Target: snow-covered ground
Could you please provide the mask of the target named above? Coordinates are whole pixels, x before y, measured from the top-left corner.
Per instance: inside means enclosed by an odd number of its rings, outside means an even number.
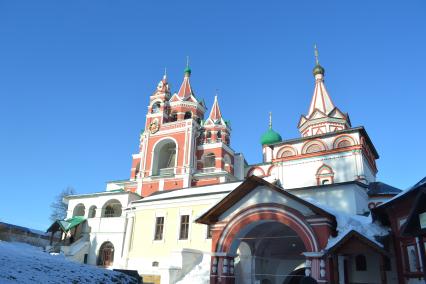
[[[54,256],[44,252],[40,248],[22,243],[12,243],[0,241],[0,283],[4,284],[17,283],[88,283],[137,283],[134,279],[126,275],[116,272],[92,266],[76,263],[66,259],[60,255]]]

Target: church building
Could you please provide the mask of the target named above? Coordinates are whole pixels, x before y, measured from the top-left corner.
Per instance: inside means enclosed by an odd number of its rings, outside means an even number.
[[[301,136],[285,141],[273,128],[271,113],[268,127],[260,140],[263,161],[249,165],[242,154],[232,148],[232,128],[228,118],[232,118],[232,114],[222,113],[218,96],[208,110],[203,99],[194,92],[191,81],[192,70],[187,65],[179,91],[172,93],[165,74],[149,98],[144,128],[140,135],[138,151],[132,155],[129,179],[108,182],[105,192],[67,196],[68,210],[67,219],[59,221],[48,230],[63,232],[63,240],[60,248],[66,257],[85,263],[113,268],[136,270],[146,281],[154,283],[250,283],[268,284],[298,283],[303,276],[310,276],[320,283],[424,283],[418,278],[405,278],[400,276],[400,262],[394,252],[391,228],[378,218],[372,218],[371,210],[381,206],[400,193],[399,189],[376,180],[378,153],[364,126],[352,126],[349,115],[333,103],[324,82],[325,70],[319,63],[316,50],[316,63],[313,70],[314,82],[313,94],[307,113],[300,115],[297,126]],[[257,141],[248,141],[254,148],[259,147]]]

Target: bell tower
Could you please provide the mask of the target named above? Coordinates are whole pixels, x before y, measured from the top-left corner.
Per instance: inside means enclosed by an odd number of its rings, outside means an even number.
[[[142,196],[147,196],[157,191],[180,189],[195,186],[220,183],[236,179],[234,175],[234,152],[229,148],[230,138],[230,128],[228,123],[224,121],[216,97],[208,119],[204,122],[204,114],[206,110],[204,101],[197,98],[192,88],[190,80],[192,71],[187,63],[182,82],[178,92],[171,95],[166,73],[150,97],[146,118],[145,127],[140,136],[139,153],[133,155],[130,180],[137,183],[135,191]],[[208,161],[206,165],[202,163]]]

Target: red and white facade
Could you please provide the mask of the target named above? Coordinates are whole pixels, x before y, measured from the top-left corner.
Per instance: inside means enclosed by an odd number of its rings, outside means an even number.
[[[133,154],[130,179],[108,183],[107,191],[121,189],[139,194],[142,198],[126,204],[127,226],[123,236],[123,268],[136,269],[142,274],[162,275],[162,283],[175,283],[176,279],[183,279],[197,264],[194,257],[185,258],[185,254],[192,254],[211,241],[211,250],[198,252],[209,257],[209,283],[292,283],[304,276],[311,276],[321,283],[395,283],[397,262],[377,238],[385,238],[388,233],[380,224],[364,223],[372,207],[393,197],[396,193],[378,190],[370,194],[371,185],[376,184],[378,154],[364,127],[352,127],[348,115],[335,106],[324,84],[324,69],[318,65],[314,68],[315,86],[308,114],[301,116],[298,125],[301,137],[269,144],[262,145],[263,160],[260,164],[247,165],[242,154],[236,153],[231,147],[231,125],[223,118],[217,97],[208,113],[203,100],[196,97],[190,82],[192,72],[187,66],[179,91],[172,95],[165,75],[149,99],[144,130],[140,133],[139,153]],[[167,231],[167,225],[177,226],[184,215],[192,223],[185,243],[187,251],[180,253],[182,267],[157,265],[167,263],[168,254],[161,261],[145,252],[143,245],[164,247],[174,244],[181,249],[182,243],[174,232]],[[163,218],[160,227],[175,238],[172,242],[166,239],[150,239],[146,235],[154,236],[154,218]],[[135,235],[144,240],[144,244],[134,243]],[[211,229],[211,239],[205,236]],[[385,267],[390,260],[391,269]]]

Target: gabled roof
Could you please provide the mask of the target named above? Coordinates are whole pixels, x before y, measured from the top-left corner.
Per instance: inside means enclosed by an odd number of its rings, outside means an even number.
[[[422,234],[426,236],[426,229],[421,227],[419,215],[426,212],[426,187],[423,187],[417,194],[411,210],[406,222],[401,229],[403,235],[408,236],[417,236]]]
[[[326,254],[330,254],[334,253],[346,245],[350,240],[355,239],[359,242],[369,247],[373,250],[380,254],[384,255],[388,255],[388,253],[381,247],[376,243],[371,240],[353,229],[346,234],[337,242],[332,246],[328,248]]]
[[[66,232],[77,226],[87,220],[86,219],[84,216],[74,216],[74,217],[66,219],[67,220],[57,220],[48,228],[47,232],[56,231],[60,228],[63,232]]]
[[[300,198],[281,188],[275,185],[270,183],[263,179],[256,176],[250,176],[243,181],[239,186],[232,191],[219,202],[211,208],[206,212],[196,219],[196,222],[206,224],[211,224],[217,222],[220,215],[227,210],[233,206],[233,205],[259,186],[266,186],[272,190],[289,198],[294,200],[299,203],[307,207],[315,213],[326,217],[331,219],[335,224],[335,216],[332,214],[320,208],[305,200]]]
[[[410,188],[406,190],[402,191],[388,201],[381,204],[371,210],[372,212],[373,219],[380,219],[383,224],[388,225],[389,223],[389,217],[387,213],[387,209],[391,207],[395,204],[402,201],[407,199],[408,198],[415,198],[415,197],[418,193],[419,192],[426,189],[426,177],[423,178],[423,179],[418,182],[413,186]]]
[[[368,189],[367,193],[369,196],[376,195],[395,195],[401,192],[401,190],[385,183],[379,182],[370,182],[368,186]]]

